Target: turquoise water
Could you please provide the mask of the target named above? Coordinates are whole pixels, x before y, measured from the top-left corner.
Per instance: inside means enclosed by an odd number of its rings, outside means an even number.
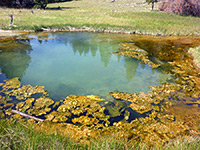
[[[40,37],[33,35],[28,36],[32,39],[26,40],[19,39],[14,42],[9,44],[9,46],[13,45],[17,47],[7,50],[2,48],[0,52],[0,67],[2,72],[1,79],[8,78],[19,77],[23,85],[24,84],[31,84],[32,86],[39,85],[44,85],[52,98],[56,100],[64,99],[69,94],[84,95],[93,94],[109,99],[108,93],[116,90],[124,92],[145,92],[149,90],[147,86],[159,85],[165,82],[170,75],[165,74],[159,69],[153,69],[149,66],[145,64],[141,64],[140,61],[128,57],[118,56],[108,53],[111,52],[117,51],[120,46],[120,42],[124,41],[124,37],[120,35],[114,35],[91,33],[54,33],[46,36],[47,38],[54,37],[56,38],[49,40],[45,40],[44,37]]]

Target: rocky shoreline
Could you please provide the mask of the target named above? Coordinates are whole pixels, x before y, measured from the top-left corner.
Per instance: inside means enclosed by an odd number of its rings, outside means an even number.
[[[102,33],[120,34],[125,34],[129,35],[134,34],[143,35],[160,36],[200,36],[198,33],[187,35],[178,35],[168,34],[170,35],[161,32],[155,33],[151,32],[153,33],[142,31],[138,31],[136,30],[132,31],[121,28],[106,28],[108,29],[103,28],[99,27],[101,28],[85,27],[87,26],[78,27],[66,26],[68,27],[55,28],[57,27],[47,28],[40,28],[33,30],[4,30],[0,29],[0,37],[10,36],[14,36],[31,33],[38,32],[85,32]]]

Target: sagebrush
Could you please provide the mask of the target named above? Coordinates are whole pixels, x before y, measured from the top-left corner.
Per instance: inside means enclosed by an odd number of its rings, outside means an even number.
[[[189,16],[190,15],[200,17],[200,1],[198,0],[162,0],[158,5],[159,12],[160,11],[164,11],[164,12],[172,14],[185,15]]]

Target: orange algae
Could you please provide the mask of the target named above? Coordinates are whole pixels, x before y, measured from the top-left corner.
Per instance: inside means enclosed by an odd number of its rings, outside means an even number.
[[[149,64],[152,68],[156,68],[162,65],[162,61],[169,61],[180,60],[184,58],[188,50],[188,48],[195,47],[199,45],[200,45],[200,38],[198,37],[159,37],[139,36],[134,36],[134,37],[131,42],[133,43],[125,43],[121,44],[122,48],[117,52],[113,54],[124,56],[129,56],[138,59],[143,63]]]
[[[182,58],[185,54],[186,51],[187,53],[187,49],[193,47],[200,45],[200,38],[198,37],[141,37],[143,38],[139,38],[133,39],[134,44],[142,49],[143,49],[150,53],[151,56],[154,56],[160,60],[171,61],[173,61]]]
[[[177,120],[181,120],[183,121],[194,130],[197,132],[198,132],[197,127],[200,123],[200,109],[198,105],[199,104],[195,104],[189,105],[185,104],[183,101],[178,101],[180,102],[177,102],[171,106],[167,109],[166,113],[171,114],[175,116]]]

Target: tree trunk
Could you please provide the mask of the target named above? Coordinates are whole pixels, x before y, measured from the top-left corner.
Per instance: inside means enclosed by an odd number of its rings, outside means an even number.
[[[10,16],[11,18],[9,26],[12,26],[13,24],[13,12]]]
[[[154,8],[154,4],[155,0],[152,0],[152,12]]]

